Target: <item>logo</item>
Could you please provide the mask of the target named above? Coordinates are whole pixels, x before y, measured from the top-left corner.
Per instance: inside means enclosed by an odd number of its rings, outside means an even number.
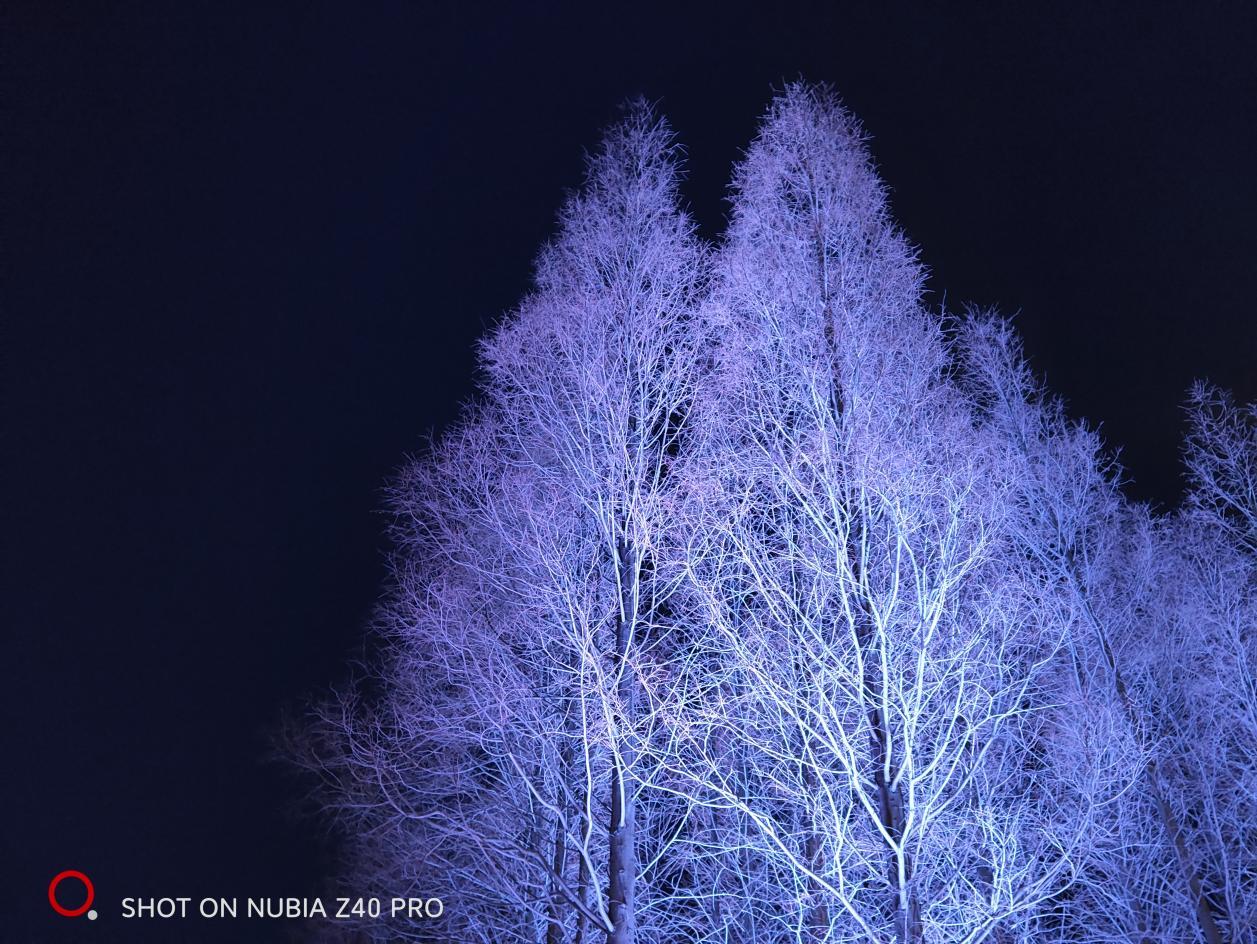
[[[88,876],[77,870],[67,870],[60,873],[53,878],[48,889],[48,896],[51,907],[59,914],[65,917],[78,917],[86,913],[89,920],[94,920],[98,917],[96,910],[89,910],[94,900],[94,887]],[[64,907],[59,901],[57,895],[58,887],[65,879],[75,879],[85,887],[86,896],[82,905],[77,908],[71,909]]]

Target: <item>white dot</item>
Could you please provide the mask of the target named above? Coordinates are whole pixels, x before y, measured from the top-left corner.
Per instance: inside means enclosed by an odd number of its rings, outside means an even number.
[[[89,920],[96,920],[98,916],[97,911],[93,909],[88,911],[87,916]]]

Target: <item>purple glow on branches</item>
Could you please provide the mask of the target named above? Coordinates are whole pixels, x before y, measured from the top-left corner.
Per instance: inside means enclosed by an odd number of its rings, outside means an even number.
[[[442,921],[389,926],[386,940],[592,942],[1252,941],[1257,921],[1257,641],[1257,413],[1204,386],[1193,392],[1186,458],[1194,489],[1183,513],[1158,517],[1122,498],[1117,469],[1094,431],[1071,421],[1031,374],[1008,322],[976,312],[954,324],[924,306],[917,254],[895,227],[856,120],[826,90],[792,85],[773,102],[734,177],[733,214],[723,242],[705,246],[678,202],[679,150],[667,125],[640,104],[608,132],[538,261],[535,289],[482,343],[483,397],[393,488],[395,578],[380,615],[389,650],[368,696],[351,692],[318,708],[303,761],[323,777],[327,807],[351,835],[356,879],[396,894],[442,895]]]

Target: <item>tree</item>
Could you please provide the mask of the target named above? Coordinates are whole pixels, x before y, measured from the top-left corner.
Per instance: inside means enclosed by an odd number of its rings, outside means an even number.
[[[484,344],[488,397],[508,419],[504,445],[511,460],[536,476],[557,501],[571,505],[572,547],[562,561],[547,560],[552,583],[529,591],[562,595],[567,622],[578,621],[573,650],[565,660],[581,710],[586,756],[586,770],[606,765],[606,931],[609,944],[629,944],[634,938],[641,861],[637,833],[639,780],[636,744],[649,720],[636,678],[657,644],[656,632],[670,589],[658,576],[655,560],[670,502],[669,464],[682,433],[694,390],[698,351],[692,316],[704,280],[705,257],[690,220],[677,209],[677,152],[669,130],[640,105],[631,116],[606,136],[602,150],[591,159],[586,190],[563,212],[561,236],[540,257],[537,293]],[[551,506],[537,505],[537,530],[552,525]]]
[[[384,860],[421,850],[420,867],[447,888],[458,888],[475,914],[441,933],[558,942],[602,933],[610,944],[631,944],[640,918],[643,871],[665,851],[637,834],[645,803],[636,742],[649,739],[650,718],[639,694],[638,673],[650,660],[669,590],[654,563],[670,501],[669,465],[685,426],[698,358],[691,313],[703,283],[707,256],[677,203],[678,152],[667,126],[637,104],[590,158],[585,188],[563,208],[559,234],[538,259],[535,292],[483,342],[484,406],[412,468],[394,492],[400,550],[386,624],[397,644],[384,678],[384,715],[337,714],[332,728],[346,731],[338,753],[350,783],[367,782],[372,800],[342,799],[376,836],[386,826]],[[518,907],[534,917],[531,927],[507,916]]]
[[[941,323],[920,307],[921,273],[906,242],[893,228],[856,124],[827,92],[792,85],[774,103],[735,178],[732,221],[707,315],[721,343],[687,474],[693,494],[683,554],[691,645],[657,694],[676,733],[665,758],[689,801],[727,812],[742,831],[722,837],[728,854],[751,842],[779,886],[760,910],[794,914],[778,928],[783,940],[975,941],[1068,886],[1073,856],[1098,803],[1088,777],[1068,784],[1034,758],[1034,739],[1051,712],[1042,687],[1063,637],[1053,605],[1005,564],[1013,550],[1006,528],[1010,490],[1002,440],[982,428],[948,375],[949,356]]]
[[[1081,677],[1125,717],[1124,743],[1143,769],[1138,792],[1123,799],[1116,836],[1091,845],[1091,873],[1078,894],[1091,905],[1075,900],[1068,913],[1092,932],[1125,941],[1136,935],[1148,939],[1180,940],[1191,937],[1215,944],[1222,940],[1213,908],[1189,850],[1181,819],[1172,805],[1166,767],[1176,762],[1154,733],[1154,714],[1133,689],[1140,662],[1158,646],[1155,634],[1158,588],[1168,579],[1157,524],[1145,510],[1132,506],[1121,497],[1117,465],[1106,456],[1097,433],[1067,419],[1063,404],[1049,397],[1031,374],[1010,327],[996,319],[973,315],[963,325],[962,342],[974,395],[1005,434],[1020,467],[1016,477],[1020,492],[1019,541],[1046,581],[1056,582],[1076,608],[1078,623],[1071,637]],[[1121,884],[1123,893],[1112,899],[1108,886]]]
[[[1183,512],[1163,522],[1159,550],[1164,566],[1150,613],[1157,641],[1138,662],[1137,694],[1160,748],[1168,803],[1182,828],[1184,849],[1199,879],[1201,899],[1218,918],[1229,942],[1252,941],[1257,922],[1256,804],[1257,760],[1257,596],[1257,413],[1252,405],[1240,407],[1225,393],[1202,383],[1192,389],[1188,407],[1189,431],[1184,450],[1189,489]]]
[[[1226,532],[1219,531],[1191,512],[1166,526],[1163,550],[1171,572],[1156,594],[1160,617],[1156,623],[1161,642],[1139,665],[1138,693],[1161,745],[1168,801],[1183,827],[1184,843],[1200,881],[1202,895],[1222,924],[1229,942],[1252,942],[1257,926],[1257,723],[1257,562]]]
[[[1199,382],[1191,389],[1188,411],[1190,429],[1185,448],[1185,461],[1190,487],[1188,506],[1194,513],[1218,528],[1250,553],[1257,553],[1257,402],[1242,406],[1236,405],[1229,394],[1206,383]]]
[[[481,343],[479,398],[391,487],[392,582],[377,619],[382,656],[354,687],[321,706],[297,750],[349,840],[355,887],[446,899],[443,918],[361,922],[375,940],[548,943],[964,944],[1060,941],[1251,942],[1256,913],[1257,667],[1257,412],[1202,384],[1193,390],[1185,458],[1192,490],[1179,515],[1160,515],[1123,497],[1119,468],[1095,430],[1072,419],[1034,377],[1009,322],[980,312],[952,319],[923,305],[924,270],[895,224],[857,123],[828,90],[791,84],[773,102],[734,177],[729,228],[718,246],[705,245],[679,205],[680,152],[667,125],[640,103],[606,134],[538,259],[533,290]]]

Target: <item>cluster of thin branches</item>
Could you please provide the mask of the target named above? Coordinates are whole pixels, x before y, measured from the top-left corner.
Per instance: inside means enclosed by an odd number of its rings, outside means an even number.
[[[475,406],[393,485],[394,577],[380,613],[385,655],[360,686],[318,707],[298,751],[345,836],[355,883],[390,896],[442,897],[442,917],[365,924],[360,932],[381,940],[583,943],[1045,941],[1252,942],[1257,921],[1257,488],[1257,413],[1202,385],[1192,392],[1186,458],[1192,490],[1182,513],[1160,517],[1122,497],[1118,469],[1094,430],[1071,420],[1033,377],[1010,324],[989,312],[947,318],[922,304],[923,268],[893,221],[858,125],[828,91],[795,84],[778,95],[733,177],[730,225],[717,246],[704,242],[679,203],[680,152],[667,125],[641,104],[608,132],[537,263],[534,291],[481,344],[482,390]]]

